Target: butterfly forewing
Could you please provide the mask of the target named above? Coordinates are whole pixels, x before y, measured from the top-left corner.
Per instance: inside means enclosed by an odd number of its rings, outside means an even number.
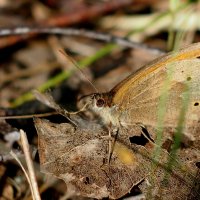
[[[200,44],[194,44],[178,52],[171,53],[155,61],[151,64],[146,66],[136,73],[126,79],[112,90],[113,96],[113,104],[118,106],[121,116],[120,121],[125,124],[131,124],[140,123],[147,125],[156,126],[158,121],[158,108],[162,95],[167,92],[165,120],[165,127],[176,127],[177,125],[181,109],[183,105],[185,91],[189,90],[188,111],[186,116],[187,124],[193,124],[194,121],[198,121],[200,112],[199,108],[200,96],[200,86],[199,88],[200,78],[199,74],[200,68],[200,61],[198,58],[200,55]]]

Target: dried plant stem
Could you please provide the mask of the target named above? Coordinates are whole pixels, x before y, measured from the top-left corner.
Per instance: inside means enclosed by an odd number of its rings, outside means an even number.
[[[18,151],[14,150],[16,151],[10,150],[12,151],[7,154],[1,154],[0,157],[0,162],[5,162],[15,159],[16,160],[14,156],[13,155],[13,154],[18,158],[23,156],[22,152]]]
[[[45,117],[55,115],[59,113],[55,111],[53,112],[42,113],[34,114],[22,115],[8,116],[0,116],[0,120],[3,119],[27,119],[37,117]]]
[[[19,161],[17,154],[16,156],[16,152],[15,154],[11,149],[10,155],[11,153],[11,155],[17,162],[20,166],[25,175],[30,186],[31,192],[33,197],[33,188],[32,187],[30,178],[27,172],[26,171],[26,170],[20,160]]]
[[[28,141],[26,135],[26,133],[22,130],[20,130],[21,142],[22,147],[24,152],[25,158],[27,164],[28,172],[29,172],[30,184],[29,182],[31,189],[32,187],[32,194],[34,199],[37,200],[41,200],[39,192],[37,183],[34,171],[34,168],[32,160],[30,154]]]

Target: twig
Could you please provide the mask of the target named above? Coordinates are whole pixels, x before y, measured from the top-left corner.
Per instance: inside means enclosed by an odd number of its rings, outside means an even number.
[[[30,154],[28,141],[26,135],[26,133],[22,130],[20,130],[21,140],[22,147],[24,152],[25,158],[26,161],[29,174],[30,181],[31,183],[30,182],[33,191],[31,192],[33,192],[33,196],[35,200],[41,200],[39,192],[37,183],[34,171],[34,168],[32,160]]]
[[[0,119],[28,119],[36,117],[45,117],[49,116],[56,115],[59,113],[55,111],[54,112],[42,113],[35,114],[21,115],[6,116],[0,116]]]
[[[159,49],[147,46],[147,45],[132,41],[131,41],[126,38],[115,36],[108,34],[85,30],[83,29],[66,28],[54,27],[35,27],[23,26],[25,27],[7,28],[1,28],[0,31],[0,36],[22,35],[27,34],[54,34],[64,35],[73,36],[80,36],[94,39],[106,42],[118,44],[118,45],[131,48],[144,49],[156,55],[160,55],[164,52],[160,50]],[[0,47],[1,49],[1,44]]]
[[[38,23],[34,23],[35,26],[41,26],[39,27],[49,26],[53,27],[54,26],[68,26],[81,23],[82,22],[86,22],[98,17],[104,15],[108,13],[128,6],[132,4],[136,0],[109,0],[111,1],[106,1],[103,3],[98,3],[91,6],[84,7],[81,9],[76,10],[76,12],[73,11],[69,13],[60,14],[56,16],[56,15],[53,16],[43,21],[39,21]],[[27,35],[26,37],[22,36],[12,36],[8,38],[0,38],[0,48],[3,48],[12,45],[30,38],[36,36],[36,34],[34,35]]]

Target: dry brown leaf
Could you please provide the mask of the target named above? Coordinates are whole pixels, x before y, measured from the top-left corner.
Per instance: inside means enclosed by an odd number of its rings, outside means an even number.
[[[73,188],[75,194],[88,197],[99,198],[107,197],[114,198],[119,198],[130,192],[131,189],[138,184],[145,196],[148,197],[148,190],[153,195],[159,196],[165,199],[162,195],[167,195],[168,199],[172,199],[176,194],[178,198],[186,197],[191,195],[191,190],[194,186],[196,179],[197,168],[195,167],[195,163],[200,157],[191,158],[192,165],[184,161],[176,163],[172,170],[168,175],[169,184],[167,186],[162,183],[167,170],[166,169],[169,157],[168,153],[163,150],[161,154],[161,158],[157,164],[153,166],[152,150],[153,145],[147,141],[143,145],[132,141],[130,145],[130,132],[137,141],[142,141],[138,127],[125,132],[116,140],[121,141],[116,143],[110,163],[107,162],[108,154],[108,138],[102,136],[107,136],[107,131],[87,122],[88,129],[80,127],[75,128],[71,125],[66,123],[61,124],[57,124],[41,119],[35,119],[35,124],[39,138],[39,151],[41,166],[43,172],[52,174],[57,177],[63,179],[70,188]],[[185,152],[181,150],[178,156],[182,157]],[[140,186],[140,182],[146,178],[147,181]],[[154,183],[151,182],[153,176]]]
[[[131,190],[131,188],[143,180],[144,177],[147,173],[147,169],[150,162],[148,157],[143,157],[142,154],[146,151],[144,147],[140,146],[135,147],[133,152],[129,146],[125,146],[118,142],[114,150],[110,164],[107,162],[108,154],[108,138],[102,136],[107,136],[107,133],[102,129],[97,128],[98,126],[93,125],[93,129],[74,128],[71,124],[58,124],[52,123],[46,120],[39,119],[35,119],[35,124],[39,138],[39,151],[41,164],[43,172],[52,174],[64,180],[68,186],[73,184],[76,195],[80,195],[89,197],[98,198],[108,197],[113,198],[120,198]],[[125,148],[124,154],[126,154],[128,158],[128,162],[120,159],[120,157],[117,152],[121,147]]]

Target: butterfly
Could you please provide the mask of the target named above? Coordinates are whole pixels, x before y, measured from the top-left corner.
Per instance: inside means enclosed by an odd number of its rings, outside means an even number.
[[[200,81],[200,61],[198,58],[200,55],[200,43],[196,43],[184,48],[177,52],[172,52],[158,59],[147,65],[118,84],[109,93],[95,93],[81,98],[79,103],[84,105],[81,112],[87,109],[93,112],[101,118],[104,126],[111,126],[113,131],[116,127],[119,131],[119,135],[113,149],[111,162],[105,162],[108,154],[107,148],[109,142],[104,136],[108,133],[102,128],[102,124],[93,124],[84,119],[81,119],[76,115],[80,112],[71,113],[63,109],[55,103],[52,97],[46,94],[35,93],[37,99],[56,110],[60,113],[68,118],[74,126],[67,124],[56,124],[43,120],[35,119],[35,124],[39,137],[39,151],[41,163],[44,172],[53,174],[66,182],[68,186],[71,184],[75,187],[75,191],[84,196],[101,198],[105,197],[120,198],[137,185],[141,188],[143,194],[148,197],[149,189],[152,185],[152,194],[170,199],[174,199],[177,195],[181,198],[188,196],[199,196],[198,189],[193,188],[194,180],[199,179],[195,177],[196,169],[193,163],[198,163],[199,159],[199,150],[191,148],[179,149],[176,156],[183,162],[175,161],[177,166],[170,170],[168,181],[168,185],[163,184],[164,177],[168,172],[166,168],[171,155],[163,148],[161,154],[162,159],[158,161],[154,160],[153,155],[152,141],[148,141],[147,144],[141,145],[129,141],[131,137],[138,137],[134,134],[139,130],[135,126],[145,127],[148,131],[152,133],[151,138],[156,139],[156,129],[160,119],[158,114],[159,108],[164,109],[163,125],[165,133],[170,132],[174,133],[182,116],[185,117],[183,133],[191,139],[198,138],[200,127],[199,121],[200,115],[200,89],[199,85]],[[152,170],[152,163],[158,162],[157,167]],[[162,101],[164,102],[163,107],[160,106]],[[147,184],[142,184],[145,179]],[[128,156],[128,162],[124,157]],[[154,177],[154,181],[150,180]]]
[[[159,122],[158,110],[163,97],[167,93],[165,103],[163,108],[165,112],[163,118],[163,125],[164,129],[174,133],[181,115],[181,109],[183,109],[183,105],[187,98],[187,111],[185,114],[185,126],[183,132],[184,135],[189,136],[192,140],[191,129],[195,130],[195,126],[200,122],[200,61],[198,57],[200,56],[200,43],[195,43],[178,51],[171,52],[157,59],[141,68],[141,69],[118,84],[107,93],[95,93],[84,97],[80,100],[81,104],[87,105],[87,108],[99,116],[102,120],[104,125],[110,125],[116,128],[128,128],[129,126],[138,124],[145,127],[156,128]]]

